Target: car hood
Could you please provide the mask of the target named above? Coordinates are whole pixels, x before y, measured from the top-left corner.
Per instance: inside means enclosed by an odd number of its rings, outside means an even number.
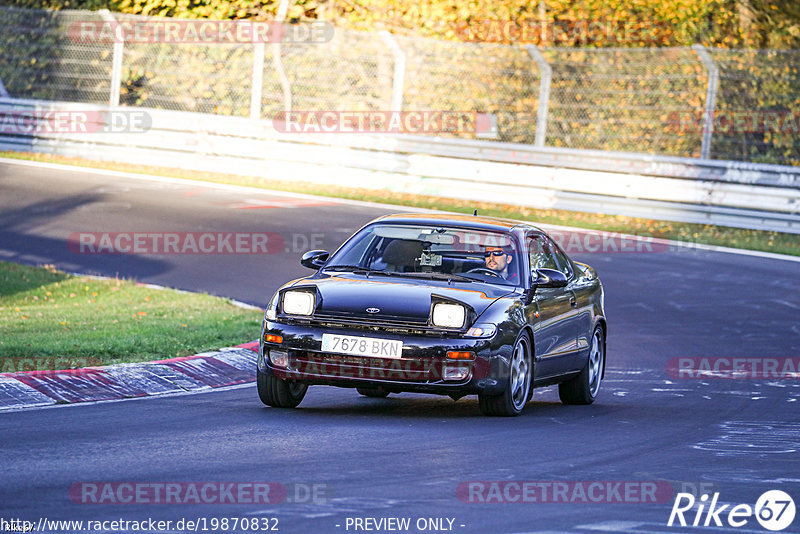
[[[461,302],[471,307],[478,317],[497,299],[514,292],[515,287],[490,284],[478,282],[449,284],[445,281],[407,278],[391,278],[378,275],[366,276],[348,273],[324,278],[311,278],[295,282],[294,287],[316,286],[320,298],[315,315],[362,317],[378,320],[399,320],[425,323],[429,317],[432,295]],[[371,314],[367,312],[367,308],[380,310]]]

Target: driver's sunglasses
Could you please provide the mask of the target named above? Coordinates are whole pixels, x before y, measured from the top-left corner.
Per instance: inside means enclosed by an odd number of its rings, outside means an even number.
[[[507,253],[501,250],[497,250],[495,251],[490,251],[484,252],[484,258],[488,258],[491,256],[498,257],[506,254]]]

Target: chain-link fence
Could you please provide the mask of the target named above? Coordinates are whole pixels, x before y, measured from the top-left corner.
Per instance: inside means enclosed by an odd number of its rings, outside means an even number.
[[[707,82],[706,72],[692,49],[665,48],[661,49],[600,49],[596,50],[550,49],[542,52],[554,69],[547,128],[547,146],[623,151],[646,152],[666,155],[700,157],[701,135],[695,131],[680,131],[680,122],[673,119],[686,115],[702,114]]]
[[[242,43],[220,44],[150,42],[150,39],[132,40],[124,43],[122,49],[119,104],[123,105],[226,115],[247,115],[251,90],[253,62],[251,45]],[[156,18],[114,13],[114,18],[121,22],[159,22]]]
[[[111,83],[110,74],[113,55],[112,47],[96,43],[76,44],[69,36],[68,28],[71,24],[81,21],[102,21],[98,13],[87,11],[53,11],[0,8],[0,79],[10,95],[15,97],[99,103],[108,102]]]
[[[284,32],[278,43],[219,38],[218,32],[205,39],[176,31],[166,40],[151,32],[120,40],[97,30],[103,25],[165,24],[165,19],[85,11],[45,11],[0,7],[0,81],[11,97],[112,104],[273,119],[287,109],[309,111],[447,111],[485,114],[493,120],[490,131],[452,134],[543,146],[638,152],[665,155],[800,165],[800,50],[779,51],[688,48],[610,49],[536,48],[493,44],[445,42],[433,39],[329,28],[322,39],[297,38],[297,32]]]
[[[800,51],[750,50],[718,50],[710,53],[720,72],[720,81],[716,104],[716,125],[711,144],[711,153],[713,158],[769,163],[785,163],[800,166]]]

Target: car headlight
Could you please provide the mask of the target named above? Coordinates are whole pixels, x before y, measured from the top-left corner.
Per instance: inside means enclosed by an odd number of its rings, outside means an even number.
[[[436,303],[433,308],[432,321],[435,326],[451,328],[461,328],[464,324],[466,316],[466,311],[463,305],[444,303]]]
[[[289,291],[285,293],[284,292],[282,309],[284,313],[295,315],[311,315],[313,312],[315,304],[315,296],[313,293],[306,291]]]

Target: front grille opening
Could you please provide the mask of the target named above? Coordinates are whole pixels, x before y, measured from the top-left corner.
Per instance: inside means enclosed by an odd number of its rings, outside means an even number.
[[[319,353],[307,351],[293,351],[290,361],[290,367],[301,375],[315,376],[319,377],[373,380],[383,380],[397,382],[436,383],[442,382],[443,364],[442,359],[434,358],[404,358],[394,359],[365,357],[339,354]]]

